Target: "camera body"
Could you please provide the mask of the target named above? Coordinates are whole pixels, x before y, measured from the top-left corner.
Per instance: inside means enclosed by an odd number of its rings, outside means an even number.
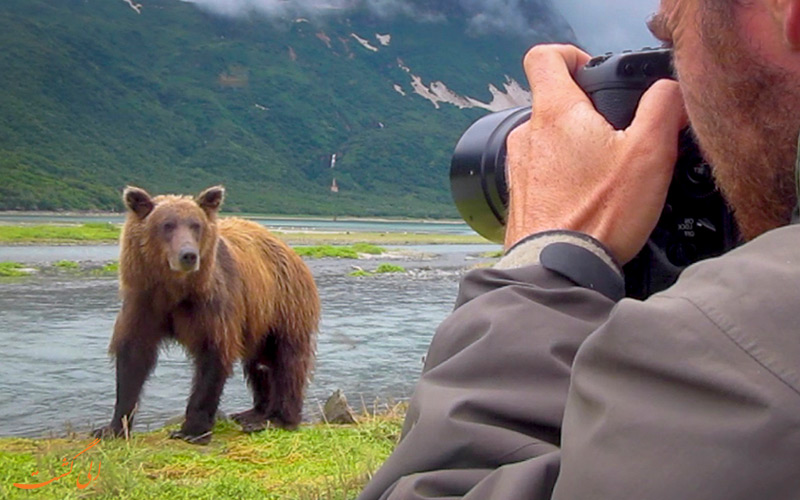
[[[641,299],[671,286],[685,267],[701,259],[720,255],[735,246],[739,239],[735,223],[725,201],[715,185],[710,167],[701,156],[690,131],[686,129],[681,133],[678,158],[664,208],[656,227],[642,251],[624,267],[627,296]],[[503,242],[508,204],[506,176],[506,139],[512,130],[530,119],[531,107],[521,107],[490,114],[478,120],[463,134],[454,151],[450,170],[451,189],[455,203],[464,220],[477,232],[491,241]],[[644,49],[595,57],[576,73],[575,81],[586,92],[598,111],[617,129],[624,129],[631,123],[641,96],[656,80],[673,77],[671,50],[667,49]]]

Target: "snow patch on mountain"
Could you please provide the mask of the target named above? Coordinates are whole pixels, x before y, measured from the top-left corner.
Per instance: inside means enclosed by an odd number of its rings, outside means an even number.
[[[391,34],[387,34],[383,35],[376,33],[375,36],[379,43],[384,46],[388,46],[390,44],[391,40]]]
[[[474,98],[466,96],[461,96],[447,87],[445,83],[437,80],[425,86],[421,77],[412,73],[411,69],[398,57],[397,62],[399,68],[410,75],[413,92],[431,102],[436,109],[440,109],[440,102],[454,105],[461,109],[470,108],[479,108],[491,111],[499,111],[519,106],[531,105],[531,97],[529,91],[525,90],[517,81],[507,75],[505,76],[506,80],[501,90],[491,83],[488,87],[493,99],[487,103]],[[399,92],[403,89],[398,90],[398,85],[395,84],[395,90]]]
[[[316,34],[316,37],[325,43],[329,50],[332,48],[330,36],[321,31]]]
[[[362,45],[362,46],[371,51],[376,52],[379,50],[375,47],[370,44],[367,40],[360,37],[354,33],[351,33],[351,37],[352,37]]]
[[[138,3],[136,3],[132,0],[122,0],[126,3],[135,11],[138,13],[136,14],[141,14],[141,10],[143,6],[142,4]]]

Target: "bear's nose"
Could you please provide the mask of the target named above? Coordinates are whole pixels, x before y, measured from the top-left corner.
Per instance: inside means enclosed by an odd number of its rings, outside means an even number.
[[[192,270],[196,268],[198,260],[198,255],[196,251],[191,249],[185,249],[180,252],[179,259],[181,266],[185,270]]]

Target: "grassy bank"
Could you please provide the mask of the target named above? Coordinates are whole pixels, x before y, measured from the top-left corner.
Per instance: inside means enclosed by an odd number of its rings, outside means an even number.
[[[108,223],[58,224],[27,225],[0,224],[0,244],[93,244],[116,243],[119,237],[121,225]],[[489,243],[479,235],[432,234],[426,233],[358,232],[309,232],[273,231],[273,233],[291,245],[349,245],[360,243],[379,245],[446,244],[460,244]]]
[[[0,261],[0,279],[5,278],[21,278],[33,275],[68,275],[74,277],[80,276],[103,277],[116,277],[119,267],[118,261],[112,261],[101,263],[90,261],[81,262],[65,260],[61,260],[55,262],[42,264],[28,265],[17,262]]]
[[[315,258],[348,258],[355,259],[359,258],[359,254],[380,255],[385,253],[385,249],[368,243],[356,243],[352,245],[340,246],[327,245],[305,246],[296,246],[294,249],[296,253],[302,257]]]
[[[74,457],[93,443],[91,438],[39,439],[0,438],[0,498],[114,499],[118,498],[151,500],[160,498],[225,499],[353,499],[364,485],[370,472],[376,470],[396,445],[402,423],[402,409],[394,408],[382,415],[363,417],[357,425],[304,424],[296,433],[272,429],[254,434],[243,434],[236,425],[228,421],[217,423],[211,445],[197,446],[166,438],[170,428],[142,434],[134,434],[129,442],[121,439],[101,441],[79,456]],[[73,472],[62,478],[35,489],[19,489],[14,483],[39,484],[69,471],[70,460]],[[77,486],[89,483],[89,473],[94,478],[84,490]],[[61,466],[65,456],[67,467]]]
[[[87,223],[83,224],[69,224],[61,225],[49,224],[27,225],[0,225],[0,243],[14,244],[37,243],[92,243],[115,242],[119,239],[120,226],[112,223]]]

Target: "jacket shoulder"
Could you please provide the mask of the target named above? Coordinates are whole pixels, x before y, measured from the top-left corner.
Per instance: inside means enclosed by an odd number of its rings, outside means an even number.
[[[719,258],[706,260],[689,267],[674,286],[656,297],[685,299],[690,302],[735,343],[766,368],[796,391],[800,393],[800,344],[796,330],[800,324],[800,226],[787,226],[769,232]]]

